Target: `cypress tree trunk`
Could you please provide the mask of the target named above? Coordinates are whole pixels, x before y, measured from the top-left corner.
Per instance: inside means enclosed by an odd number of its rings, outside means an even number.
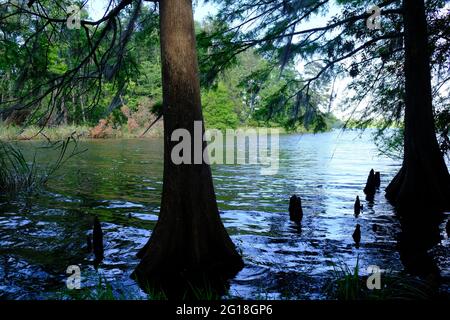
[[[406,86],[405,107],[404,158],[401,170],[386,189],[386,196],[396,207],[402,215],[424,214],[430,211],[439,211],[450,210],[450,177],[442,154],[439,149],[434,125],[432,99],[430,61],[424,0],[403,0],[405,45],[405,74]]]
[[[207,163],[175,165],[171,159],[171,150],[178,142],[171,142],[172,132],[179,128],[187,129],[192,136],[191,146],[194,146],[194,121],[203,121],[201,107],[199,77],[193,16],[191,0],[165,0],[160,2],[160,28],[163,92],[164,142],[164,167],[162,201],[159,218],[148,243],[137,253],[141,261],[132,275],[142,284],[163,288],[167,294],[177,290],[182,291],[185,283],[198,285],[199,281],[207,281],[208,285],[219,282],[222,290],[224,281],[242,269],[243,263],[221,221],[217,206],[210,167]]]

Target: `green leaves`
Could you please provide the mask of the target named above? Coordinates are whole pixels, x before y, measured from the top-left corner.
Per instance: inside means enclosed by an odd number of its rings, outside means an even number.
[[[202,97],[203,113],[207,128],[211,128],[215,129],[224,130],[228,128],[236,128],[239,124],[239,120],[235,111],[234,110],[234,105],[230,99],[230,95],[223,82],[219,82],[215,89],[210,89],[203,93]]]

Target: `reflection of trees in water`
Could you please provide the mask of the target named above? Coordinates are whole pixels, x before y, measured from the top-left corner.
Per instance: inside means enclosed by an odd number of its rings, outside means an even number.
[[[440,271],[433,256],[429,252],[434,246],[440,243],[440,236],[439,223],[438,219],[428,218],[423,213],[421,218],[400,219],[401,226],[401,230],[398,236],[398,247],[400,255],[400,258],[405,268],[405,271],[413,275],[419,276],[423,278],[434,279],[436,280],[440,278]]]

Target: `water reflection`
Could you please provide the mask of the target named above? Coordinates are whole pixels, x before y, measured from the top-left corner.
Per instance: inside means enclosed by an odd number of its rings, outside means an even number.
[[[247,298],[272,298],[323,299],[334,269],[333,264],[342,262],[354,267],[358,256],[362,271],[369,265],[377,265],[398,275],[417,274],[426,277],[439,271],[442,290],[448,290],[450,273],[449,241],[443,220],[425,225],[410,224],[398,219],[384,197],[383,189],[399,169],[398,163],[377,154],[368,134],[361,136],[353,132],[342,134],[333,132],[317,135],[288,135],[280,137],[280,170],[275,176],[261,176],[259,165],[213,165],[214,181],[222,219],[234,242],[243,255],[246,266],[230,283],[229,295]],[[64,286],[67,265],[81,264],[83,286],[97,286],[99,274],[111,283],[116,293],[128,298],[147,297],[129,276],[137,264],[136,253],[147,241],[156,222],[159,210],[162,178],[162,140],[109,140],[82,142],[88,151],[67,164],[60,177],[51,181],[46,192],[36,197],[5,202],[0,200],[0,298],[15,299],[47,298]],[[92,218],[97,215],[101,222],[104,238],[104,258],[96,272],[93,265],[95,256],[87,251],[86,236],[92,232]],[[364,201],[363,190],[369,171],[373,168],[381,173],[381,189],[376,193],[372,202]],[[292,194],[301,195],[304,215],[301,225],[290,221],[288,210],[289,199]],[[352,235],[357,223],[361,225],[361,242],[359,248],[355,247]],[[354,214],[354,201],[359,194],[363,210],[357,218]],[[29,141],[21,145],[26,150],[30,150]],[[52,155],[44,155],[39,161],[45,161]]]
[[[429,214],[429,218],[425,213],[420,219],[415,216],[408,218],[401,218],[401,230],[398,236],[398,247],[400,254],[400,258],[407,272],[425,278],[431,278],[437,280],[440,278],[440,270],[433,256],[429,251],[434,247],[441,242],[441,237],[439,227],[439,220],[431,218],[433,215]]]

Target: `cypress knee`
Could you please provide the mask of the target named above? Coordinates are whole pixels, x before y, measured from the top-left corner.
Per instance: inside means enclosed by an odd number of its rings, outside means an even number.
[[[376,171],[378,172],[375,172],[375,186],[376,188],[380,188],[381,184],[380,172]]]
[[[357,246],[359,246],[361,238],[361,233],[360,226],[361,225],[357,224],[354,232],[352,236],[354,241]]]
[[[357,217],[358,216],[363,208],[363,207],[360,203],[360,201],[359,196],[356,196],[356,199],[354,205],[354,213]]]
[[[376,191],[375,174],[374,170],[372,168],[367,179],[366,185],[363,191],[366,195],[368,199],[372,199],[374,196]]]
[[[290,197],[289,210],[290,220],[293,221],[297,222],[301,222],[302,218],[303,218],[303,214],[301,202],[301,198],[296,195],[294,195]]]
[[[97,216],[94,218],[93,235],[93,249],[95,257],[97,261],[101,261],[104,257],[104,256],[103,234],[100,222]]]

